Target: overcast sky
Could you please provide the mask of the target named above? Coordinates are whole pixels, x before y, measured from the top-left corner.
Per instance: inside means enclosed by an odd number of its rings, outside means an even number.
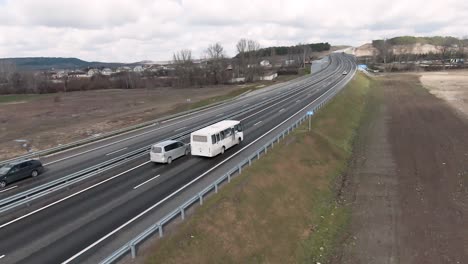
[[[235,55],[235,43],[241,38],[248,38],[256,40],[264,47],[274,45],[290,45],[298,43],[328,42],[333,45],[346,44],[356,46],[377,38],[405,35],[427,36],[432,35],[452,35],[458,37],[468,35],[468,0],[395,0],[387,1],[333,0],[305,1],[253,0],[154,0],[95,0],[91,1],[43,0],[0,0],[0,57],[52,56],[57,57],[77,57],[88,61],[131,62],[146,60],[169,60],[173,52],[182,49],[191,49],[195,57],[201,57],[204,49],[211,43],[220,42],[230,56]]]

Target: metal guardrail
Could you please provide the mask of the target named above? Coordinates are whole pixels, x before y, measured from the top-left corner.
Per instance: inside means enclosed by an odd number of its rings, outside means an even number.
[[[150,149],[151,145],[149,145],[138,149],[114,158],[72,174],[60,178],[19,193],[10,196],[1,200],[0,201],[0,213],[2,213],[19,206],[29,203],[34,200],[54,192],[60,189],[67,187],[116,167],[147,154],[147,151]],[[229,115],[221,117],[211,122],[214,123],[227,118],[225,117],[235,116],[244,112],[247,111],[258,108],[271,101],[266,101],[262,103],[250,106]],[[192,132],[206,126],[208,124],[203,124],[201,125],[186,131],[167,138],[168,139],[183,139]],[[315,85],[326,80],[331,75],[327,75],[326,77],[315,82],[311,83],[302,83],[295,89],[291,93],[297,90],[303,89],[309,86]],[[275,97],[270,100],[277,99]]]
[[[197,202],[201,205],[203,205],[204,196],[213,191],[217,193],[221,184],[231,182],[232,177],[241,173],[243,168],[251,165],[253,161],[257,160],[268,152],[268,149],[272,149],[274,145],[295,129],[301,125],[304,121],[308,120],[307,114],[301,116],[298,120],[278,134],[271,140],[233,168],[217,179],[211,184],[194,196],[190,198],[177,208],[146,229],[137,236],[115,251],[105,259],[100,262],[100,264],[109,264],[115,262],[130,251],[132,259],[136,257],[136,248],[138,244],[156,232],[158,232],[160,238],[164,236],[164,226],[178,216],[180,216],[183,221],[185,218],[185,210]],[[320,109],[330,101],[343,87],[334,90],[321,100],[319,104],[311,109],[315,112]],[[355,72],[351,75],[354,76]]]
[[[10,162],[47,155],[83,145],[115,136],[139,130],[155,124],[157,124],[163,121],[167,121],[182,116],[195,113],[212,108],[218,106],[224,105],[230,102],[234,101],[243,96],[248,92],[242,94],[230,99],[189,110],[177,113],[152,120],[137,124],[132,126],[126,127],[105,133],[103,133],[97,136],[93,136],[83,139],[72,142],[47,149],[29,153],[21,156],[5,160],[0,160],[0,166],[1,166]],[[288,85],[295,82],[300,83],[305,81],[309,76],[304,76],[286,82],[272,85],[275,86]],[[327,68],[331,64],[331,60],[329,60],[326,67],[322,68],[320,72]]]

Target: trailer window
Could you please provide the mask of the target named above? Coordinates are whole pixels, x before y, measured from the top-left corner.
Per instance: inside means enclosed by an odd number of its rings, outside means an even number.
[[[193,134],[192,140],[195,142],[207,142],[207,138],[206,136],[194,135]]]

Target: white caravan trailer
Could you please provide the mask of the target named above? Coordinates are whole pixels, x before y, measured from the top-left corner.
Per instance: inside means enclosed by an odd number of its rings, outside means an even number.
[[[241,124],[239,121],[231,120],[225,120],[191,133],[190,139],[191,143],[191,154],[197,156],[213,157],[219,154],[223,154],[225,150],[237,144],[240,144],[244,137],[243,134],[243,129]]]

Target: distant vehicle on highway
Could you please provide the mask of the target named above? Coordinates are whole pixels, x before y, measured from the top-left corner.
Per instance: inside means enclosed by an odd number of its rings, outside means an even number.
[[[165,163],[170,164],[174,160],[178,158],[190,154],[190,145],[180,141],[168,140],[153,145],[150,152],[150,158],[152,162],[161,163]]]
[[[342,71],[344,72],[341,74],[346,75],[349,73],[347,71]]]
[[[224,120],[194,132],[192,132],[190,137],[191,141],[191,154],[197,156],[213,157],[220,154],[224,154],[225,150],[237,144],[240,144],[244,138],[242,125],[240,121],[230,120]]]
[[[14,182],[30,177],[35,177],[44,171],[42,163],[38,160],[24,160],[10,163],[0,167],[0,188],[2,188],[13,182]]]

